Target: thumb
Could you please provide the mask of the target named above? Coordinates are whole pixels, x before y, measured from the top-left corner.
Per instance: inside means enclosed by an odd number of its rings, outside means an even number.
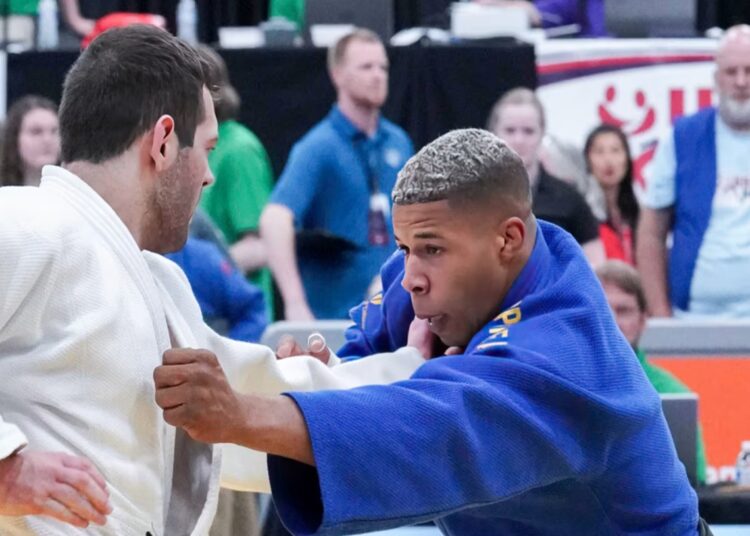
[[[317,332],[313,332],[308,338],[308,353],[312,356],[324,363],[327,364],[330,358],[331,353],[323,335]]]

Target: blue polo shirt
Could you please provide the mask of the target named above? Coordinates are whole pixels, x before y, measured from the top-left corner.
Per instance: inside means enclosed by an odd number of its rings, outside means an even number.
[[[300,272],[310,307],[317,318],[347,318],[348,309],[362,300],[370,283],[395,247],[390,214],[385,214],[389,241],[383,246],[371,246],[368,237],[368,210],[373,186],[389,200],[398,172],[413,152],[413,145],[404,130],[382,117],[372,138],[353,125],[335,105],[329,114],[300,140],[292,149],[285,168],[272,194],[270,202],[286,206],[293,212],[298,233],[298,260]]]

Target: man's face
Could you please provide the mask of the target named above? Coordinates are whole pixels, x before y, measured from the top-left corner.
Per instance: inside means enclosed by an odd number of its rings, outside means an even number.
[[[451,207],[446,200],[408,205],[394,205],[393,222],[397,243],[405,253],[405,273],[402,285],[410,294],[416,317],[430,320],[431,331],[448,346],[464,346],[498,311],[508,279],[507,269],[500,262],[498,253],[497,219],[490,216],[488,210],[470,210]]]
[[[154,207],[158,215],[159,227],[153,231],[159,233],[159,240],[155,242],[158,246],[160,253],[175,251],[183,246],[187,238],[189,222],[196,207],[203,187],[212,183],[214,178],[208,165],[208,155],[216,144],[218,135],[216,118],[210,94],[204,87],[203,94],[204,120],[197,126],[192,146],[181,149],[175,163],[158,176],[155,190]]]
[[[385,50],[382,44],[378,42],[370,42],[354,39],[349,42],[341,62],[334,69],[333,76],[338,92],[360,106],[372,108],[381,108],[387,98],[389,65]]]
[[[725,121],[731,125],[750,125],[750,35],[740,34],[730,38],[718,52],[716,58],[715,82],[719,96],[719,105],[721,114]]]
[[[631,346],[635,349],[645,327],[646,319],[646,314],[639,307],[637,299],[635,295],[627,293],[618,286],[607,282],[603,282],[604,291],[609,305],[613,312],[616,321],[619,328]]]

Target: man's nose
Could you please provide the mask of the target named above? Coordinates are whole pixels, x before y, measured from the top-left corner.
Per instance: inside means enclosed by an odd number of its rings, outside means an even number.
[[[750,83],[750,70],[743,68],[738,68],[735,73],[733,77],[732,82],[734,86],[742,88],[747,87]]]
[[[403,288],[413,295],[421,295],[427,293],[429,290],[428,280],[421,272],[416,269],[414,262],[410,262],[407,258],[405,265],[405,271],[402,283]]]
[[[214,183],[215,179],[215,177],[210,167],[211,166],[207,166],[207,171],[204,180],[204,187],[210,186],[210,185]]]

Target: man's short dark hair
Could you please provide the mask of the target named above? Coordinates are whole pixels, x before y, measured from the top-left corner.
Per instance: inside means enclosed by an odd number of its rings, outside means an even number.
[[[60,109],[61,155],[63,162],[84,161],[99,163],[120,155],[140,137],[153,127],[159,117],[166,113],[175,119],[175,131],[181,147],[192,147],[196,127],[204,118],[202,91],[204,85],[211,87],[209,73],[192,47],[163,30],[148,25],[135,25],[110,30],[96,38],[77,60],[66,76]]]

